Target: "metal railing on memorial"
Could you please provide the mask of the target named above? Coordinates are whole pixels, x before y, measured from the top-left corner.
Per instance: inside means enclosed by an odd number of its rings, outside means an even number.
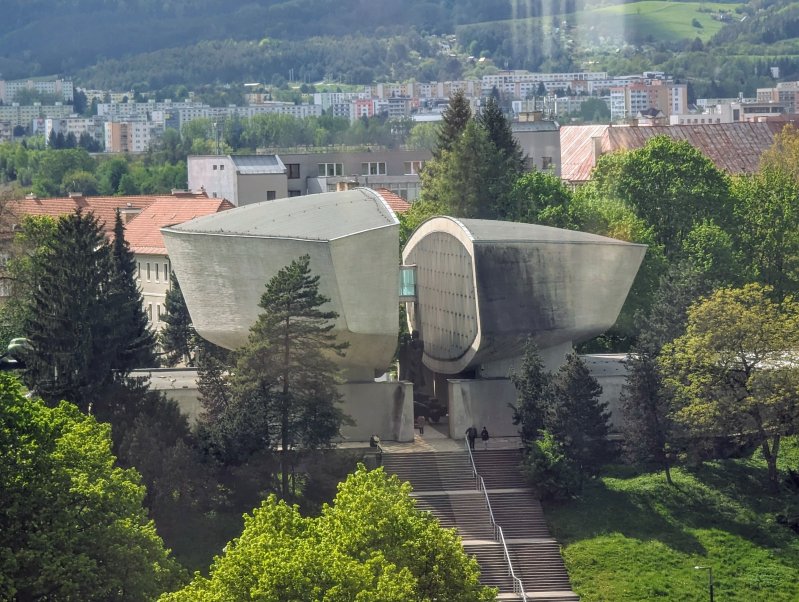
[[[487,490],[483,479],[477,471],[473,456],[471,447],[467,437],[465,444],[469,458],[478,491],[482,491],[484,495],[486,506],[488,510],[491,524],[494,532],[494,537],[502,546],[508,569],[508,573],[512,580],[515,593],[520,595],[523,601],[528,601],[522,580],[515,574],[510,556],[501,526],[496,523]]]

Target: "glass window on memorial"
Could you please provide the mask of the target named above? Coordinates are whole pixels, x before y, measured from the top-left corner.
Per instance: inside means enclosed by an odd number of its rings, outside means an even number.
[[[411,301],[416,299],[416,268],[415,264],[410,266],[400,266],[400,281],[399,285],[400,293],[400,299],[403,301]]]

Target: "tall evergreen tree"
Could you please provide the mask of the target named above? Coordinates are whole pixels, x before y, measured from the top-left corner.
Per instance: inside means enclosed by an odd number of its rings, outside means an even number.
[[[607,403],[599,400],[602,388],[576,353],[570,353],[565,363],[552,378],[551,393],[553,399],[552,412],[548,419],[548,429],[557,441],[561,442],[565,453],[580,469],[580,475],[596,475],[603,464],[610,460],[612,450],[608,438],[610,414],[607,410]]]
[[[423,188],[423,200],[444,205],[451,216],[459,217],[493,219],[505,216],[512,188],[518,174],[514,170],[508,169],[508,163],[491,141],[484,127],[474,120],[469,122],[459,139],[455,141],[451,149],[442,152],[440,156],[427,164],[422,174]]]
[[[34,348],[27,360],[26,384],[52,403],[65,398],[86,410],[100,400],[100,394],[113,380],[113,371],[117,362],[115,346],[119,340],[113,325],[114,314],[109,299],[114,265],[110,249],[95,216],[77,211],[59,219],[54,236],[44,242],[42,252],[34,256],[31,268],[37,283],[27,304],[25,334]]]
[[[248,343],[241,351],[234,379],[234,387],[241,403],[259,405],[265,412],[268,443],[273,448],[282,450],[281,485],[283,499],[289,496],[290,451],[297,447],[313,448],[326,446],[338,434],[345,417],[337,405],[341,397],[336,387],[337,371],[332,355],[343,355],[346,344],[337,343],[331,331],[338,313],[320,309],[329,299],[318,292],[319,276],[311,276],[309,255],[305,255],[280,270],[268,283],[259,305],[264,311],[252,328]]]
[[[149,326],[147,317],[144,311],[143,300],[135,278],[137,269],[134,257],[124,236],[124,227],[120,211],[116,210],[112,252],[114,271],[112,275],[111,297],[117,342],[111,349],[117,353],[113,367],[124,375],[134,368],[156,366],[155,345],[155,336]]]
[[[508,167],[515,170],[520,175],[524,170],[524,153],[513,135],[510,123],[505,116],[496,98],[492,95],[487,100],[479,116],[478,120],[486,130],[489,138],[498,150],[508,161]]]
[[[170,276],[170,287],[166,294],[164,306],[166,314],[162,319],[165,324],[159,335],[159,340],[161,348],[165,355],[165,363],[170,367],[182,362],[189,366],[195,366],[195,349],[197,344],[196,337],[188,310],[177,279],[173,271]]]
[[[460,138],[472,116],[471,109],[469,102],[462,90],[458,90],[451,96],[449,104],[442,115],[443,120],[439,129],[437,146],[434,152],[434,157],[438,158],[445,151],[451,150],[455,144]]]
[[[523,359],[520,369],[512,373],[510,378],[517,391],[517,403],[514,409],[513,423],[519,425],[522,442],[529,444],[539,436],[539,432],[546,427],[546,419],[548,410],[550,406],[550,395],[549,388],[551,380],[551,374],[545,370],[536,345],[532,339],[528,339],[525,347]]]

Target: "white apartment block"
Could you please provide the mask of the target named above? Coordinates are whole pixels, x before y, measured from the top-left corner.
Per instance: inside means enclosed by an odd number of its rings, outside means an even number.
[[[4,105],[0,106],[0,121],[7,121],[11,123],[13,127],[19,126],[30,127],[34,120],[40,118],[60,118],[69,117],[73,111],[73,107],[69,105],[55,104],[57,105],[42,105],[38,103],[22,106],[16,103],[9,105]]]
[[[147,151],[154,140],[160,136],[162,130],[152,123],[145,121],[106,121],[104,125],[104,138],[105,152],[112,153],[143,153]]]
[[[8,104],[13,102],[17,92],[24,90],[34,90],[40,93],[59,96],[65,102],[72,102],[74,97],[73,83],[69,80],[56,79],[52,80],[16,80],[12,81],[0,80],[0,99],[3,103]]]
[[[95,140],[101,144],[104,140],[104,127],[102,122],[99,118],[93,117],[88,118],[72,117],[66,118],[47,118],[43,119],[43,133],[45,137],[45,141],[48,141],[52,133],[66,135],[73,134],[77,140],[85,133],[89,135]],[[38,130],[38,122],[34,126],[34,130]]]

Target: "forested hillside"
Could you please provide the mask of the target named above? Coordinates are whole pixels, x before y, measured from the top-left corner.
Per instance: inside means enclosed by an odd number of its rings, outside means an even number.
[[[0,25],[0,75],[6,79],[57,74],[72,75],[81,86],[157,91],[176,85],[193,86],[291,78],[299,82],[333,81],[358,85],[373,81],[440,80],[484,73],[485,69],[510,68],[538,71],[607,70],[611,75],[661,69],[691,84],[691,96],[734,96],[741,92],[751,96],[757,86],[773,85],[770,67],[780,67],[780,79],[799,79],[799,3],[786,0],[753,0],[737,2],[683,2],[603,0],[410,0],[403,2],[355,0],[45,0],[5,0]],[[491,59],[477,66],[468,60],[469,56]]]

